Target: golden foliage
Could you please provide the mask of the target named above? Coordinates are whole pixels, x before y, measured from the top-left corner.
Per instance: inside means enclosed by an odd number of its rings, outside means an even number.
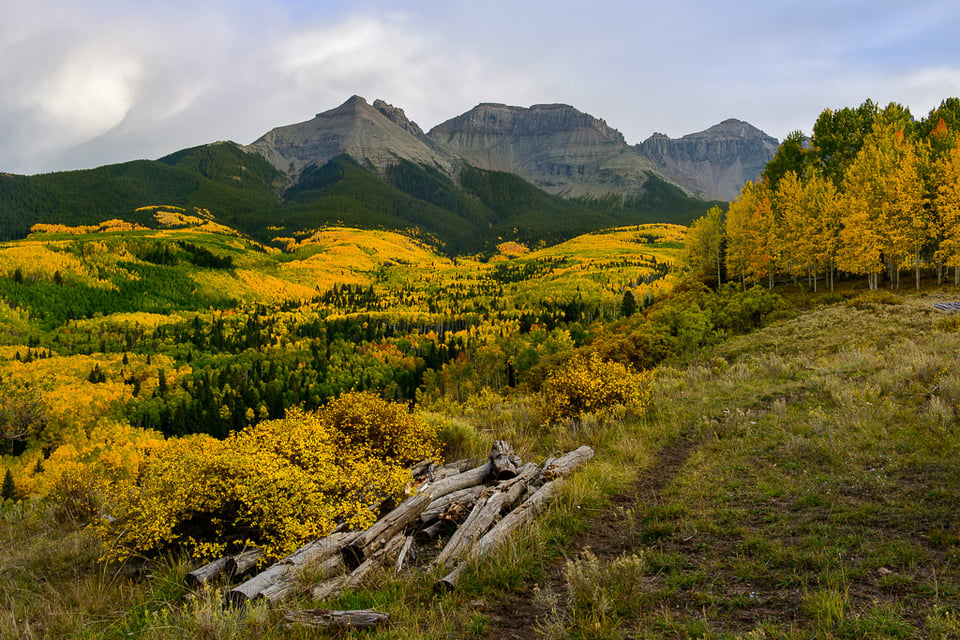
[[[515,241],[506,241],[497,245],[498,254],[510,258],[528,254],[531,250],[525,245]]]
[[[132,231],[143,231],[148,230],[148,228],[138,224],[118,219],[111,219],[102,222],[96,225],[87,225],[71,226],[60,224],[50,224],[38,223],[33,225],[30,229],[30,233],[44,234],[54,234],[81,235],[95,233],[121,232]]]
[[[94,526],[104,544],[106,560],[119,560],[180,544],[197,558],[222,554],[228,547],[259,546],[271,557],[287,554],[311,538],[328,534],[339,522],[363,529],[375,520],[374,508],[384,499],[399,499],[410,477],[404,465],[423,458],[440,459],[436,432],[400,404],[388,403],[369,393],[349,393],[315,414],[293,409],[284,419],[261,422],[220,441],[202,435],[171,441],[146,461],[136,483],[116,483],[106,503],[113,520],[102,519]]]
[[[635,372],[623,364],[602,359],[600,355],[594,352],[587,356],[577,355],[572,358],[562,367],[548,376],[541,390],[542,411],[547,420],[551,422],[565,418],[580,417],[589,413],[597,413],[619,406],[637,415],[649,407],[651,396],[651,378],[649,372]]]

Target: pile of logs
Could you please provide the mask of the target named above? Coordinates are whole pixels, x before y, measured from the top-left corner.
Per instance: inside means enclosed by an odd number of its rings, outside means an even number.
[[[436,547],[435,541],[454,529],[437,556],[420,563],[438,565],[450,571],[438,582],[438,588],[454,589],[468,558],[484,556],[509,536],[516,528],[533,520],[556,493],[563,478],[593,457],[593,450],[584,446],[539,465],[523,462],[505,441],[496,441],[486,463],[468,469],[465,460],[439,467],[426,461],[410,469],[422,483],[416,491],[365,531],[336,531],[327,537],[312,541],[265,570],[228,591],[225,599],[233,605],[263,599],[275,604],[300,590],[300,572],[306,569],[320,582],[312,588],[313,598],[320,600],[335,596],[347,588],[356,586],[374,568],[392,561],[398,570],[410,565],[427,546]],[[238,576],[254,566],[260,558],[258,551],[249,551],[239,555],[217,560],[189,574],[188,579],[193,585],[204,584],[223,575]],[[342,620],[341,613],[316,609],[324,614],[311,616],[311,620]],[[309,616],[306,612],[294,612],[292,620]]]

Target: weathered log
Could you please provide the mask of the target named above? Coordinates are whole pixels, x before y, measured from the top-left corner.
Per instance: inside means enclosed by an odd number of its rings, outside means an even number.
[[[563,481],[559,479],[547,483],[530,496],[517,508],[510,512],[477,541],[472,550],[471,555],[477,558],[481,558],[501,543],[519,526],[532,522],[536,516],[540,514],[552,498]],[[454,590],[466,563],[461,564],[436,583],[438,588],[449,590]]]
[[[383,517],[362,533],[345,549],[349,555],[344,559],[350,564],[357,564],[374,554],[410,523],[417,519],[432,501],[461,489],[481,484],[490,474],[491,462],[435,482],[425,483],[416,493],[405,500],[392,511]]]
[[[594,455],[593,449],[584,445],[575,450],[567,453],[543,466],[542,474],[545,478],[550,479],[565,477],[571,473],[577,468],[592,459]]]
[[[472,487],[468,487],[443,496],[432,501],[428,506],[420,515],[420,519],[422,523],[426,524],[443,517],[451,506],[456,504],[470,507],[475,503],[477,498],[484,490],[484,486],[478,485]]]
[[[185,582],[192,587],[197,587],[212,581],[222,576],[231,577],[241,575],[255,566],[261,555],[260,549],[250,549],[239,554],[222,557],[207,564],[191,572],[185,576]]]
[[[347,629],[370,628],[389,621],[389,614],[375,611],[371,609],[346,611],[321,609],[291,611],[285,614],[285,621],[292,624],[321,628]]]
[[[416,493],[405,500],[393,510],[364,531],[349,545],[345,549],[347,563],[355,566],[367,558],[375,554],[389,542],[411,522],[417,519],[432,500],[431,496],[425,493]]]
[[[304,567],[291,567],[290,571],[286,572],[284,576],[265,588],[258,594],[257,599],[264,599],[271,603],[277,603],[293,595],[298,591],[300,584],[300,570]],[[347,569],[341,554],[335,554],[325,559],[318,564],[311,565],[311,571],[315,573],[317,579],[326,579],[342,573]]]
[[[468,459],[460,459],[460,460],[440,466],[436,465],[429,468],[427,473],[429,481],[434,482],[443,478],[458,474],[468,469],[470,462]]]
[[[453,535],[434,562],[444,567],[450,565],[471,549],[474,545],[490,528],[503,509],[513,504],[525,490],[528,483],[539,471],[537,464],[529,463],[520,469],[520,473],[510,480],[506,480],[489,490],[489,494],[479,499],[468,517]]]
[[[319,601],[340,594],[346,587],[356,587],[371,570],[383,564],[385,559],[396,554],[404,544],[406,536],[399,533],[368,557],[349,574],[341,575],[326,581],[315,587],[312,592],[313,597]]]
[[[229,604],[243,604],[261,597],[262,592],[276,583],[284,581],[298,568],[322,561],[331,556],[340,552],[343,547],[353,541],[358,534],[354,532],[340,532],[306,544],[292,554],[271,566],[262,572],[230,590],[224,595]]]
[[[429,495],[434,499],[436,499],[462,489],[482,484],[487,480],[490,475],[492,466],[489,460],[487,463],[459,473],[425,484],[420,490],[421,492]]]
[[[225,569],[226,574],[231,577],[239,576],[254,568],[260,560],[262,553],[259,549],[250,549],[239,554],[228,557]]]
[[[511,446],[506,441],[500,440],[496,440],[492,446],[489,458],[492,466],[492,474],[495,478],[500,479],[512,478],[518,473],[519,469],[522,465],[522,460],[516,454]]]
[[[189,573],[185,576],[185,580],[188,585],[192,587],[198,587],[216,579],[226,573],[226,567],[229,557],[224,557],[213,561]]]

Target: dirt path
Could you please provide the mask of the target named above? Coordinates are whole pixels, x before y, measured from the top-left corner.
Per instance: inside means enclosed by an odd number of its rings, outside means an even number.
[[[681,440],[660,451],[654,464],[623,492],[613,497],[608,507],[590,523],[588,529],[573,539],[568,547],[571,557],[577,557],[588,549],[601,560],[612,559],[634,549],[637,541],[622,525],[622,520],[616,516],[625,510],[636,508],[645,509],[660,504],[662,491],[678,474],[686,461],[696,448],[697,443],[687,440]],[[516,594],[512,600],[490,612],[489,637],[507,640],[529,640],[536,636],[534,628],[538,620],[544,613],[534,602],[534,591],[532,586],[523,592]],[[546,568],[542,587],[558,592],[563,590],[565,559],[559,559]]]

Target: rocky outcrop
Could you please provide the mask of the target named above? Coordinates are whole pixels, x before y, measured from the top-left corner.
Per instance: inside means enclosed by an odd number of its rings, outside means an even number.
[[[750,124],[734,119],[728,119],[702,132],[690,134],[678,139],[672,139],[662,134],[655,134],[634,148],[655,163],[659,173],[697,197],[708,200],[732,201],[737,196],[740,189],[747,180],[756,180],[775,153],[778,146],[778,141]]]
[[[628,146],[620,132],[608,126],[604,121],[562,104],[543,104],[525,108],[489,103],[484,103],[431,129],[428,136],[479,168],[516,173],[547,192],[568,196],[600,196],[615,193],[631,195],[641,191],[648,171],[655,171],[654,164]]]
[[[338,107],[316,115],[314,119],[296,124],[275,128],[245,148],[260,155],[293,180],[307,167],[322,165],[338,155],[347,154],[362,165],[382,174],[386,168],[400,160],[407,160],[423,165],[434,167],[453,176],[458,165],[457,159],[430,140],[417,125],[406,118],[402,110],[379,100],[372,107],[360,96],[354,96]]]

